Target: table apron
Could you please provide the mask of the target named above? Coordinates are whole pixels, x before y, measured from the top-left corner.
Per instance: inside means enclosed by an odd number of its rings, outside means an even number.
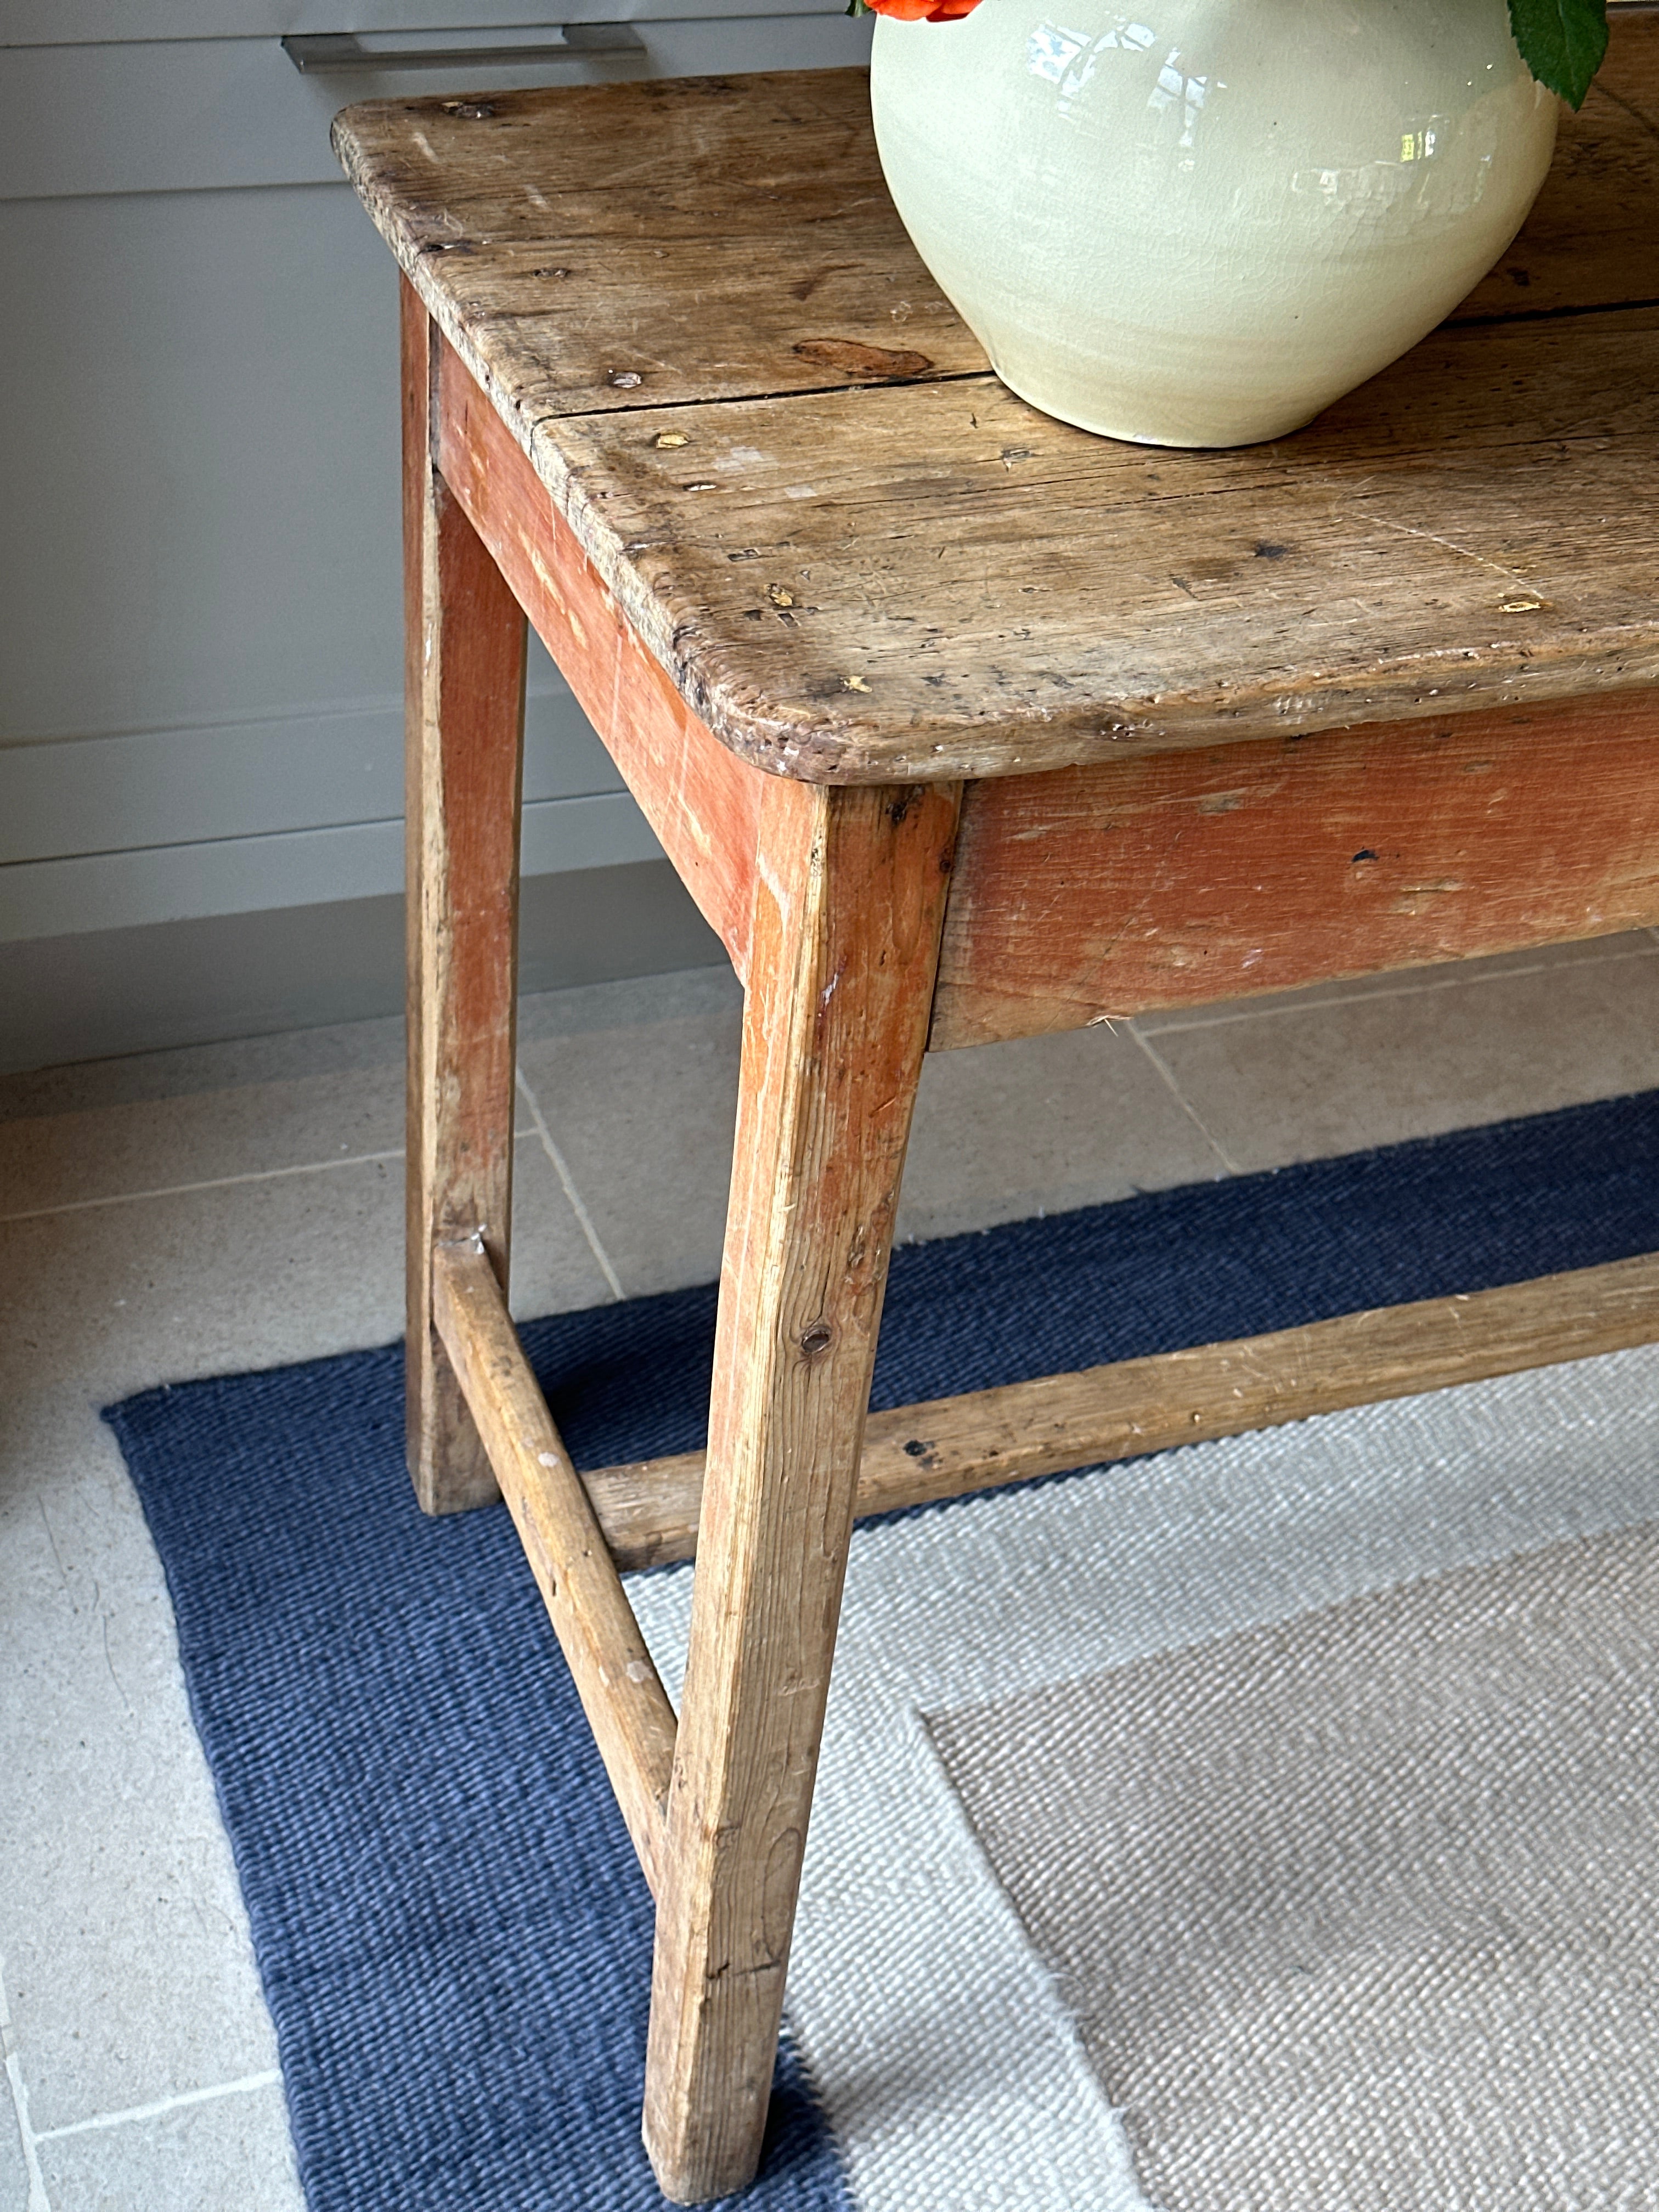
[[[659,661],[639,640],[501,416],[454,350],[434,331],[434,343],[441,349],[436,380],[434,458],[438,469],[601,738],[695,902],[725,945],[740,976],[746,975],[763,776],[723,746],[687,704]]]
[[[935,1050],[1079,1026],[1109,1016],[1178,1008],[1347,977],[1607,934],[1659,922],[1659,690],[1635,690],[1528,706],[1262,739],[971,784],[964,800],[929,1042]]]

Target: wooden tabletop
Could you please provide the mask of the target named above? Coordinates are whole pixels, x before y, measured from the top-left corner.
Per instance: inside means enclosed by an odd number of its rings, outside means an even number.
[[[805,72],[362,104],[337,118],[334,140],[344,167],[438,325],[494,401],[625,613],[697,713],[732,750],[775,773],[839,783],[1016,774],[1194,743],[1559,698],[1659,681],[1659,18],[1620,21],[1608,64],[1580,116],[1565,113],[1556,164],[1530,222],[1494,273],[1418,349],[1292,438],[1230,452],[1180,453],[1102,440],[1059,423],[1008,394],[913,252],[881,180],[862,71]]]

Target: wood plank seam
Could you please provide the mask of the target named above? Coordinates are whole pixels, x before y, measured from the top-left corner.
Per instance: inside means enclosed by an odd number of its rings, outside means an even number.
[[[648,1884],[655,1895],[662,1881],[666,1809],[678,1723],[587,1497],[523,1352],[489,1256],[477,1238],[436,1247],[432,1259],[435,1322],[515,1525],[568,1663]]]
[[[1244,1340],[1218,1342],[869,1414],[854,1507],[861,1517],[1386,1400],[1659,1341],[1659,1254],[1565,1273],[1481,1292],[1372,1310]],[[694,1558],[704,1455],[691,1453],[584,1472],[580,1477],[616,1564],[625,1571]]]

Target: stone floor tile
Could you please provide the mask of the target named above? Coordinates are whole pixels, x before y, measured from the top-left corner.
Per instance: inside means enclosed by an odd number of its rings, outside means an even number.
[[[52,2212],[305,2212],[281,2087],[274,2084],[214,2098],[152,2117],[128,2119],[117,2126],[84,2130],[40,2143],[39,2152]]]
[[[921,1240],[1048,1212],[1060,1212],[1127,1195],[1134,1191],[1210,1179],[1224,1171],[1221,1162],[1131,1033],[1099,1027],[932,1055],[925,1063],[901,1200],[898,1231],[901,1240]]]
[[[0,1491],[0,1608],[15,1657],[0,1714],[0,1771],[6,1776],[0,1927],[9,2008],[36,2132],[275,2066],[275,2052],[232,1860],[199,1742],[190,1721],[165,1583],[113,1437],[89,1407],[64,1403],[62,1395],[27,1402],[11,1425]]]
[[[404,1081],[398,1070],[388,1068],[258,1085],[14,1121],[6,1127],[0,1159],[0,1218],[100,1200],[369,1155],[401,1154]]]
[[[342,1073],[403,1066],[403,1021],[399,1016],[209,1044],[175,1048],[0,1076],[0,1122],[83,1111]]]
[[[509,1304],[514,1317],[521,1321],[556,1311],[574,1310],[611,1301],[616,1293],[580,1222],[556,1170],[533,1128],[520,1136],[515,1148],[513,1235]],[[401,1309],[392,1334],[403,1334]],[[402,1257],[400,1231],[398,1264],[401,1274]]]
[[[0,1224],[0,1387],[37,1389],[54,1382],[97,1403],[164,1379],[267,1366],[391,1340],[403,1333],[403,1164],[395,1160],[365,1163]],[[611,1293],[550,1164],[532,1136],[517,1146],[515,1295],[536,1311],[602,1303]]]
[[[404,1078],[400,1058],[358,1067],[328,1068],[143,1097],[76,1105],[63,1099],[51,1110],[7,1121],[0,1152],[0,1218],[112,1197],[192,1186],[202,1182],[374,1156],[401,1156],[404,1138]],[[528,1126],[515,1098],[519,1128]]]
[[[744,992],[729,964],[722,964],[575,988],[524,997],[519,1006],[519,1041],[521,1047],[593,1031],[636,1028],[664,1020],[743,1011]]]
[[[1411,994],[1376,994],[1148,1031],[1149,1039],[1204,1127],[1242,1170],[1271,1167],[1574,1104],[1659,1085],[1659,963],[1638,957],[1535,967]]]
[[[653,1018],[527,1042],[520,1048],[524,1072],[625,1291],[631,1296],[713,1279],[719,1273],[731,1163],[742,1011],[727,999],[682,1015],[662,1010]]]
[[[28,2172],[12,2097],[0,2086],[0,2212],[27,2212],[29,2187]]]

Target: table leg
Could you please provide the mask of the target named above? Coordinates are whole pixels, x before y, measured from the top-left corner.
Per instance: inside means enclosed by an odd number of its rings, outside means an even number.
[[[676,2202],[697,2203],[744,2185],[758,2161],[851,1523],[854,1487],[902,1162],[925,1042],[959,797],[957,787],[827,789],[780,781],[768,784],[763,805],[732,1186],[726,1235],[695,1595],[659,1905],[644,2137],[662,2188]]]
[[[480,1236],[503,1288],[507,1281],[514,1112],[518,884],[526,627],[520,609],[432,462],[434,333],[408,283],[404,284],[407,1004],[407,1447],[410,1469],[422,1507],[436,1513],[486,1503],[498,1495],[495,1477],[432,1320],[431,1255],[434,1244]]]

